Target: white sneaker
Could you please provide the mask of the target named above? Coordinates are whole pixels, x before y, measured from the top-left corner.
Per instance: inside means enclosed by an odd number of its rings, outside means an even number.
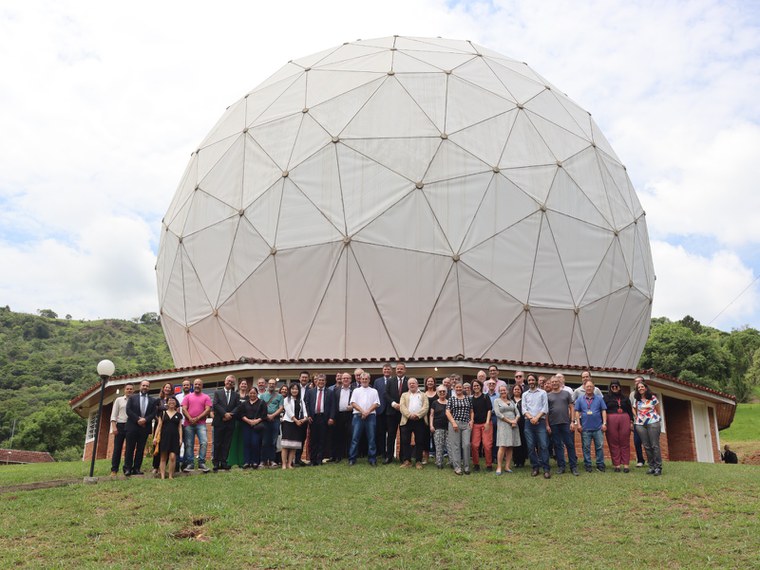
[[[636,462],[636,467],[639,468],[643,467],[644,465],[644,463],[638,462],[637,464]]]
[[[198,467],[199,470],[204,473],[208,473],[210,470],[211,469],[207,468],[205,464],[201,463]]]
[[[183,469],[183,472],[188,473],[194,471],[194,466],[191,464],[190,464]]]

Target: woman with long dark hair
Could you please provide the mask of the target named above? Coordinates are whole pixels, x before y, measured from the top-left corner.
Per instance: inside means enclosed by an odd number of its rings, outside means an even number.
[[[161,418],[163,413],[167,410],[168,398],[173,395],[173,386],[169,381],[163,385],[158,397],[156,414],[154,422],[153,437],[153,442],[159,441],[161,436],[160,434],[159,421]],[[154,451],[152,463],[154,476],[159,473],[160,457],[159,447],[154,443]]]
[[[523,389],[520,384],[516,384],[510,387],[509,395],[509,399],[514,402],[518,412],[518,427],[520,438],[520,445],[513,448],[513,458],[515,467],[520,468],[524,466],[528,457],[528,453],[525,436],[525,420],[522,411],[522,397]]]
[[[300,383],[294,382],[290,384],[287,398],[283,401],[284,413],[281,424],[282,436],[281,440],[282,452],[282,469],[292,469],[295,459],[296,451],[302,448],[306,433],[308,417],[305,403],[302,400]]]
[[[236,419],[229,453],[227,461],[228,465],[236,465],[243,467],[245,463],[244,456],[243,426],[244,422],[239,416]],[[247,380],[241,379],[238,384],[239,397],[241,404],[245,403],[248,399],[248,385]]]
[[[636,389],[635,400],[635,429],[641,439],[647,458],[649,466],[648,473],[659,477],[662,473],[662,461],[660,448],[661,416],[659,409],[659,402],[657,398],[651,391],[645,382],[640,382]]]
[[[423,465],[428,462],[431,451],[434,453],[433,442],[433,430],[425,429],[426,436],[422,442],[423,450],[423,458],[422,463]],[[435,378],[429,377],[425,380],[425,396],[427,397],[429,406],[428,409],[430,410],[433,403],[437,398]]]
[[[179,454],[182,443],[182,432],[181,425],[183,421],[175,395],[170,395],[167,399],[166,409],[162,412],[158,422],[157,431],[160,435],[159,448],[159,452],[155,457],[159,459],[159,470],[161,479],[165,479],[167,469],[169,479],[173,479],[176,465],[176,460]]]

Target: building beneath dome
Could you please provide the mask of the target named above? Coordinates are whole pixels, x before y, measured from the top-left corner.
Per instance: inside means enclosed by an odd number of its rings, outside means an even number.
[[[229,107],[192,156],[164,219],[156,268],[162,324],[176,365],[182,367],[249,357],[263,359],[329,359],[458,357],[635,369],[649,331],[654,275],[644,213],[623,165],[589,114],[526,65],[466,41],[395,36],[349,43],[293,61]]]

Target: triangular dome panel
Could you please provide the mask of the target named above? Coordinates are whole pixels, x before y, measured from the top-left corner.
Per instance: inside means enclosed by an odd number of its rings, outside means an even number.
[[[346,299],[352,301],[346,303],[346,354],[356,357],[363,357],[378,354],[387,356],[403,354],[394,345],[389,334],[389,328],[397,326],[382,319],[377,302],[372,296],[365,277],[353,252],[348,258],[348,271],[346,283]]]
[[[343,244],[338,243],[299,248],[278,253],[274,258],[278,277],[278,286],[282,310],[282,318],[285,324],[285,336],[290,356],[300,354],[305,343],[312,322],[329,283],[340,254],[343,250]],[[298,275],[309,276],[302,280],[294,280],[287,277]]]
[[[292,181],[286,179],[284,184],[275,247],[281,249],[325,243],[331,241],[342,240],[343,235],[330,220],[327,215],[315,206]]]
[[[235,216],[208,227],[185,238],[182,245],[193,266],[207,297],[212,304],[216,304],[222,283],[229,261],[228,253],[232,248],[240,219],[239,215]]]
[[[329,280],[323,296],[318,303],[316,315],[309,323],[309,329],[305,340],[296,357],[301,358],[343,358],[347,356],[346,349],[346,305],[348,300],[346,285],[348,277],[347,268],[348,248],[342,248],[336,266],[330,269],[327,276]]]
[[[461,247],[461,251],[466,251],[489,239],[529,216],[539,211],[539,206],[534,199],[527,195],[511,181],[501,174],[495,174],[492,178],[482,201],[478,206],[478,210],[473,222],[466,227],[467,234]]]
[[[417,136],[438,136],[440,132],[417,104],[402,87],[394,77],[389,76],[361,109],[357,113],[340,134],[341,138],[364,138],[383,137],[387,138]]]
[[[452,249],[435,218],[428,202],[422,192],[418,190],[413,190],[384,213],[359,231],[354,237],[354,241],[398,248],[399,254],[405,256],[414,252],[426,252],[449,256],[452,254]]]
[[[430,315],[436,299],[453,262],[450,257],[431,255],[413,251],[405,251],[402,256],[397,249],[393,248],[363,244],[353,241],[352,248],[359,267],[385,324],[396,348],[403,355],[413,354],[427,320],[424,316]],[[422,320],[416,315],[423,315]]]
[[[281,306],[273,257],[269,257],[240,287],[237,294],[226,300],[218,309],[219,317],[246,339],[255,339],[255,346],[267,358],[271,358],[275,355],[287,356],[282,320]],[[227,337],[234,348],[233,338]]]
[[[470,227],[494,175],[491,171],[484,173],[425,185],[423,189],[424,194],[453,251],[459,251],[466,233]]]
[[[239,222],[231,249],[218,299],[217,305],[224,303],[237,289],[241,283],[247,279],[270,254],[271,247],[252,226],[246,217],[242,217]]]
[[[436,299],[434,306],[413,354],[420,357],[433,356],[443,354],[463,354],[463,344],[458,282],[455,267],[452,266],[442,289]]]
[[[536,254],[541,222],[540,212],[526,218],[479,245],[462,254],[460,262],[464,262],[474,270],[525,305],[530,293],[530,282]]]
[[[505,98],[451,75],[448,82],[446,132],[455,132],[516,108],[514,101]]]
[[[450,134],[448,139],[488,164],[496,166],[499,162],[516,117],[518,113],[515,109],[456,132]]]
[[[483,278],[463,263],[458,263],[457,267],[464,346],[463,355],[483,358],[494,355],[494,351],[488,352],[495,338],[499,337],[504,331],[506,325],[521,317],[524,311],[523,304]],[[483,303],[483,299],[488,299],[487,303]]]
[[[501,169],[513,168],[532,167],[540,165],[556,165],[557,159],[550,149],[524,111],[520,110],[517,114],[498,165]]]

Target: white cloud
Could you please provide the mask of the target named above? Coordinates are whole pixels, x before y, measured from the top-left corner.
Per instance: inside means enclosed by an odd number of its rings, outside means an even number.
[[[15,311],[34,313],[39,309],[50,308],[60,315],[71,314],[77,318],[138,317],[145,312],[157,311],[157,303],[154,271],[155,259],[150,249],[151,230],[142,220],[114,217],[94,219],[90,225],[83,227],[76,242],[70,245],[51,239],[38,240],[27,247],[0,242],[0,255],[4,268],[0,282],[0,298]]]
[[[740,295],[753,278],[752,269],[746,266],[738,256],[725,249],[707,257],[691,253],[680,246],[675,246],[665,242],[653,240],[651,244],[657,275],[652,315],[664,316],[676,321],[688,314],[705,324],[711,323],[718,328],[728,329],[748,323],[748,316],[756,320],[760,311],[760,288],[756,285]]]
[[[718,133],[716,137],[693,154],[674,147],[669,154],[681,172],[651,182],[651,187],[639,193],[648,216],[647,220],[652,234],[661,237],[698,234],[715,238],[719,243],[731,246],[742,246],[760,242],[760,193],[758,189],[757,167],[760,163],[760,125],[742,124]]]
[[[586,3],[507,1],[388,0],[377,4],[349,1],[259,3],[225,0],[213,3],[139,0],[123,5],[93,1],[9,1],[0,6],[0,128],[0,303],[31,311],[45,307],[77,316],[136,316],[157,306],[153,265],[162,218],[191,152],[230,104],[293,58],[301,57],[349,40],[394,34],[450,37],[472,41],[524,61],[592,113],[628,169],[648,214],[648,225],[655,238],[673,241],[685,235],[713,239],[726,251],[706,253],[684,244],[681,257],[690,268],[700,259],[709,267],[724,267],[745,279],[736,293],[760,271],[738,256],[737,245],[748,251],[760,244],[760,194],[753,188],[760,150],[760,19],[753,4],[712,1],[637,3],[596,0]],[[673,268],[654,256],[659,277],[655,308],[695,313],[694,306],[667,303],[667,290],[680,288],[682,281],[668,282]],[[95,232],[131,269],[114,268],[108,275],[121,275],[114,284],[96,269],[108,259],[91,240],[99,219],[110,222]],[[696,305],[725,305],[723,288],[704,290]],[[760,326],[760,317],[732,309],[736,321]],[[108,227],[137,231],[131,240],[108,235]],[[66,273],[55,284],[41,265]],[[16,277],[18,267],[30,272],[33,282]],[[732,267],[723,256],[735,256]]]

